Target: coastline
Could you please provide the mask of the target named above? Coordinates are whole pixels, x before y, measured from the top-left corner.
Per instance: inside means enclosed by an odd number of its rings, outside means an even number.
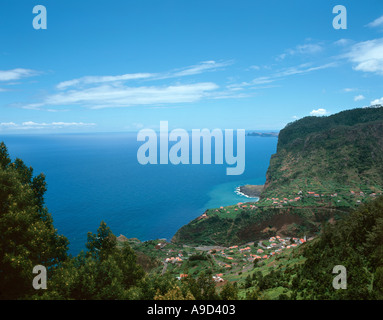
[[[248,198],[257,198],[259,201],[259,199],[264,187],[264,185],[245,185],[236,188],[236,193],[244,196]]]

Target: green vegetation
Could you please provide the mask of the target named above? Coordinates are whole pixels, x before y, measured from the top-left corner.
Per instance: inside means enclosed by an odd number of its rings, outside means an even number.
[[[316,235],[320,230],[321,224],[331,219],[339,219],[364,203],[367,203],[383,193],[383,107],[348,110],[329,117],[307,117],[287,125],[279,134],[277,153],[271,157],[265,184],[259,202],[208,210],[205,217],[194,220],[180,229],[173,240],[180,243],[194,244],[198,243],[220,245],[260,240],[266,236],[268,231],[287,236],[297,234]],[[262,230],[258,228],[262,223]]]
[[[348,300],[383,299],[382,267],[383,263],[383,196],[376,200],[363,206],[352,213],[346,218],[333,225],[327,224],[321,236],[311,242],[306,243],[289,255],[283,255],[276,257],[274,261],[269,261],[268,266],[257,267],[251,276],[241,280],[244,290],[239,293],[244,297],[254,291],[264,299],[286,299],[333,300],[344,299]],[[346,267],[347,273],[347,289],[334,290],[332,283],[335,276],[332,271],[337,264]]]
[[[41,174],[33,178],[33,169],[25,165],[22,160],[17,159],[12,163],[5,146],[2,142],[0,148],[0,278],[0,299],[12,299],[31,295],[35,293],[31,285],[33,277],[32,269],[36,265],[44,265],[50,271],[67,259],[66,254],[68,243],[66,238],[57,234],[57,230],[53,226],[52,218],[44,206],[44,200],[43,196],[46,189],[45,177]]]
[[[159,265],[154,262],[145,253],[133,250],[130,244],[135,245],[143,244],[137,240],[119,241],[103,221],[95,234],[89,231],[86,246],[87,250],[74,257],[67,254],[68,240],[54,229],[52,218],[44,204],[44,195],[46,188],[44,175],[33,176],[33,169],[26,166],[19,158],[12,162],[4,143],[0,143],[0,273],[0,299],[60,299],[92,300],[137,299],[145,300],[162,299],[236,299],[237,289],[232,283],[223,286],[222,297],[216,288],[210,270],[197,272],[196,276],[179,281],[168,272],[163,275],[145,272],[144,267],[148,270],[154,270]],[[35,290],[31,284],[36,275],[32,272],[35,265],[42,265],[48,269],[47,290]],[[193,256],[191,263],[204,262],[208,263],[209,259],[206,255],[197,254]],[[143,248],[152,245],[144,243]]]
[[[293,123],[280,132],[277,154],[272,157],[267,175],[267,180],[259,202],[211,209],[179,230],[170,243],[162,239],[143,242],[121,236],[117,238],[105,223],[101,223],[96,233],[89,232],[86,245],[87,250],[74,257],[67,254],[68,240],[54,229],[52,218],[44,204],[46,186],[44,174],[33,177],[33,170],[18,159],[12,162],[4,144],[0,144],[0,299],[93,299],[165,300],[244,299],[250,300],[271,299],[383,299],[383,198],[382,194],[383,186],[383,108],[369,108],[349,111],[323,118],[309,117]],[[48,289],[36,290],[32,288],[33,268],[36,264],[46,266],[48,273]],[[334,290],[332,269],[337,265],[345,266],[347,271],[347,289]]]

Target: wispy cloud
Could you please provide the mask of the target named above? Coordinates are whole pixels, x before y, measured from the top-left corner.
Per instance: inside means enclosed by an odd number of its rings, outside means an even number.
[[[175,78],[174,79],[205,73],[218,70],[233,63],[230,61],[226,61],[218,62],[211,60],[183,68],[174,69],[168,72],[158,73],[136,73],[107,76],[86,76],[61,82],[55,87],[60,91],[46,96],[42,101],[21,105],[21,107],[25,109],[53,111],[58,107],[80,105],[87,108],[96,109],[116,107],[149,106],[160,106],[178,103],[190,103],[198,101],[204,98],[215,99],[219,99],[239,97],[238,95],[233,95],[232,92],[218,91],[219,86],[212,82],[198,82],[183,84],[178,82],[165,85],[154,84],[148,85],[144,85],[149,81],[154,82],[160,80]]]
[[[248,82],[244,82],[236,84],[232,84],[227,87],[231,89],[247,87],[265,84],[270,84],[278,80],[281,80],[288,77],[295,75],[302,75],[310,73],[316,71],[333,67],[337,66],[337,63],[333,62],[317,66],[311,66],[311,64],[307,63],[282,69],[270,75],[266,76],[261,76],[254,79]]]
[[[383,27],[383,16],[382,16],[378,18],[368,24],[367,23],[367,27],[374,28],[379,27]]]
[[[353,40],[349,39],[345,39],[344,38],[340,39],[334,42],[334,43],[336,46],[340,46],[342,47],[347,46],[353,43]]]
[[[285,58],[289,56],[302,55],[311,55],[316,54],[323,51],[323,47],[320,43],[312,44],[314,43],[310,43],[308,44],[297,45],[296,47],[285,50],[285,52],[279,55],[276,59],[278,61],[284,60]]]
[[[383,38],[379,38],[381,39],[377,39],[361,42],[356,44],[352,46],[349,52],[344,55],[346,58],[354,64],[354,70],[359,71],[380,74],[378,75],[383,75]]]
[[[57,85],[58,89],[62,90],[66,89],[70,87],[83,87],[87,85],[97,85],[112,83],[122,83],[133,80],[157,80],[189,76],[217,70],[233,63],[231,61],[217,62],[212,60],[210,61],[204,61],[194,65],[183,68],[173,70],[168,72],[158,73],[136,73],[119,75],[107,76],[87,76],[62,82]]]
[[[220,68],[222,68],[232,64],[233,63],[232,61],[218,62],[211,60],[213,61],[205,61],[193,66],[187,67],[183,69],[177,70],[179,71],[176,70],[168,74],[169,77],[180,77],[194,75],[209,71],[214,71]]]
[[[366,98],[362,95],[358,95],[354,97],[354,101],[360,101],[365,99]]]
[[[126,81],[130,80],[145,79],[155,76],[155,74],[145,73],[138,73],[134,74],[128,74],[113,76],[87,76],[77,79],[62,82],[57,85],[57,89],[65,89],[69,87],[95,84],[115,82]]]
[[[42,122],[40,123],[32,121],[27,121],[19,124],[18,124],[14,122],[6,122],[0,123],[0,129],[11,130],[19,130],[42,129],[58,129],[74,127],[89,127],[96,126],[96,124],[94,123],[72,122],[54,122],[48,123]]]
[[[60,93],[48,96],[42,103],[31,104],[23,106],[23,108],[30,109],[37,109],[46,106],[81,105],[93,109],[97,109],[115,107],[125,107],[151,105],[181,103],[188,103],[197,101],[203,98],[209,92],[219,88],[216,84],[209,82],[199,83],[182,85],[158,86],[148,86],[132,87],[121,84],[113,85],[103,85],[84,89],[74,90],[70,90]]]
[[[35,76],[39,74],[37,71],[29,69],[17,68],[18,69],[6,70],[0,70],[0,81],[3,82],[14,81],[29,77]]]
[[[356,91],[359,89],[355,88],[344,88],[343,91],[347,93]]]

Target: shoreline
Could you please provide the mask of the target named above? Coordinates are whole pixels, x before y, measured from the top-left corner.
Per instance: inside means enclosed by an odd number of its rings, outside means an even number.
[[[249,199],[254,199],[254,202],[258,202],[260,199],[261,192],[263,191],[264,185],[251,185],[247,184],[249,185],[245,185],[237,187],[236,187],[234,192],[238,195],[243,196]],[[121,242],[128,240],[133,240],[141,242],[154,241],[158,240],[159,241],[163,241],[171,243],[174,236],[182,227],[188,224],[187,222],[186,224],[179,228],[170,239],[166,238],[156,238],[145,240],[140,239],[136,238],[128,238],[124,235],[122,234],[121,233],[119,237]],[[204,214],[207,211],[205,210]]]
[[[257,202],[260,198],[260,196],[264,188],[264,185],[245,185],[243,186],[237,187],[235,192],[248,198],[256,198],[258,199]]]
[[[258,199],[255,201],[259,201],[259,197],[257,196],[252,196],[245,193],[241,190],[242,186],[238,187],[235,189],[235,193],[238,195],[243,196],[250,199]]]

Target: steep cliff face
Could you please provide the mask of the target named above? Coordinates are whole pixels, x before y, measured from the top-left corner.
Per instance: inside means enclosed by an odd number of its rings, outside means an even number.
[[[225,218],[214,210],[206,210],[204,219],[196,219],[178,231],[173,240],[177,242],[223,245],[258,240],[270,234],[278,234],[288,236],[314,234],[320,231],[321,224],[327,220],[340,218],[362,204],[368,202],[383,193],[383,107],[371,107],[371,108],[348,110],[329,117],[307,117],[286,126],[279,134],[277,153],[272,156],[266,177],[266,182],[259,201],[251,206],[232,209],[236,211]]]
[[[372,108],[370,109],[358,109],[340,113],[331,117],[315,118],[309,117],[291,124],[281,131],[276,154],[271,157],[269,168],[267,172],[265,188],[262,194],[262,198],[277,194],[282,197],[288,193],[306,192],[313,190],[318,193],[334,193],[355,191],[372,192],[377,191],[383,184],[383,108]],[[358,117],[361,121],[357,122]]]

